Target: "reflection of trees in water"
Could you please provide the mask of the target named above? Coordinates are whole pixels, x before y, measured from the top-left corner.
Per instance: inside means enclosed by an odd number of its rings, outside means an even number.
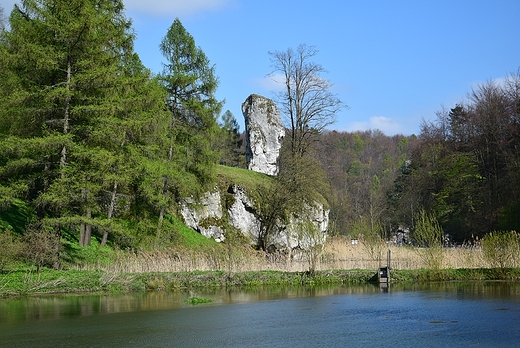
[[[276,300],[311,297],[322,297],[340,295],[376,295],[382,292],[378,285],[369,284],[350,286],[310,287],[266,287],[247,290],[212,289],[197,291],[147,292],[117,295],[84,295],[49,296],[9,299],[3,299],[0,303],[0,323],[19,322],[58,319],[63,319],[100,314],[119,313],[136,311],[165,310],[190,306],[185,304],[184,300],[190,296],[201,296],[213,299],[212,305],[221,304],[244,303],[265,300]],[[438,292],[446,295],[453,294],[458,299],[478,300],[483,299],[516,299],[520,290],[520,283],[514,282],[492,281],[474,282],[421,283],[391,284],[388,292],[395,293],[405,291]]]

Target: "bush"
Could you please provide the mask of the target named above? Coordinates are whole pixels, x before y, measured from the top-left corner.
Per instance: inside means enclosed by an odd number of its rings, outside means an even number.
[[[4,270],[18,261],[22,245],[16,235],[9,230],[0,231],[0,272],[1,274]]]
[[[422,208],[415,217],[416,222],[413,237],[416,248],[415,249],[425,263],[426,267],[434,270],[442,268],[444,261],[444,252],[442,246],[442,241],[443,231],[437,219],[433,214],[429,214]]]
[[[495,231],[485,235],[481,242],[482,247],[485,260],[490,263],[491,267],[508,268],[516,267],[519,265],[520,249],[520,235],[515,231]]]
[[[22,253],[27,263],[28,264],[36,267],[39,274],[41,267],[48,266],[57,269],[61,268],[60,263],[60,253],[61,245],[59,233],[51,229],[41,229],[30,227],[24,235],[24,245]]]

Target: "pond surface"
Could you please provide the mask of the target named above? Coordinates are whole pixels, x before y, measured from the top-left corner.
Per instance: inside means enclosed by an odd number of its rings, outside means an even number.
[[[520,283],[498,282],[476,282],[472,283],[438,283],[422,285],[393,285],[387,290],[371,285],[312,289],[306,288],[292,289],[230,290],[182,292],[157,292],[116,295],[77,295],[28,297],[0,300],[0,347],[275,347],[506,347],[518,347],[520,339]],[[213,302],[193,306],[183,301],[191,296],[212,298]]]

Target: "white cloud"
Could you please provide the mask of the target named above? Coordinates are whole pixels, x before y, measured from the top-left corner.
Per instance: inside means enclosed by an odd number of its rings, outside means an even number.
[[[124,0],[125,8],[130,11],[138,12],[156,16],[177,16],[190,15],[201,12],[218,10],[228,6],[235,0],[146,0]]]
[[[393,134],[398,133],[401,127],[395,121],[388,117],[382,116],[374,116],[370,118],[371,129],[378,129],[382,131],[387,134]]]

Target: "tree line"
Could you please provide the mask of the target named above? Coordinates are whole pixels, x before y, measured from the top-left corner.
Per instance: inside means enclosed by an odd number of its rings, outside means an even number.
[[[423,121],[419,135],[405,136],[401,135],[387,136],[379,131],[349,132],[323,132],[317,145],[317,153],[332,188],[330,199],[332,232],[358,237],[360,233],[375,233],[386,239],[399,228],[414,230],[423,209],[439,223],[442,231],[456,242],[473,241],[493,231],[520,230],[520,170],[520,71],[498,82],[490,82],[479,85],[468,94],[465,101],[438,112],[433,121]]]

